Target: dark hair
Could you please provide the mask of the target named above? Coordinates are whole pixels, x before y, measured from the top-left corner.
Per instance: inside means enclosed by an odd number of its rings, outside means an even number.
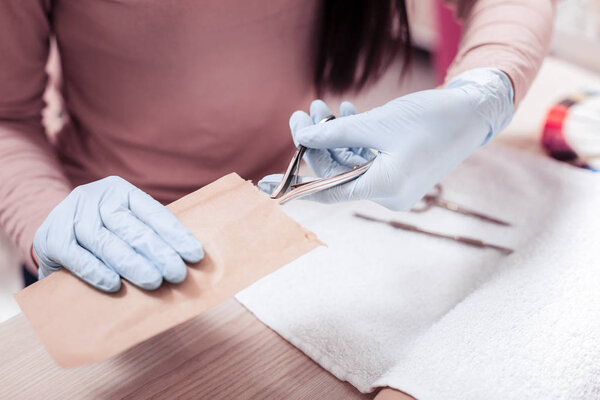
[[[403,68],[410,60],[410,33],[405,0],[322,0],[316,26],[315,37],[319,44],[315,57],[314,83],[319,94],[325,92],[340,93],[350,89],[358,90],[379,77],[400,53],[403,57]]]

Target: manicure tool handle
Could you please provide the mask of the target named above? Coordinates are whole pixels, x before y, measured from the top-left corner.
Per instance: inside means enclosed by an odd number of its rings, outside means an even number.
[[[422,234],[434,237],[456,241],[471,246],[481,248],[488,248],[496,250],[506,254],[511,254],[514,250],[504,247],[492,244],[476,239],[458,235],[453,235],[436,232],[420,228],[414,225],[404,223],[397,221],[379,219],[358,213],[354,213],[355,218],[356,217],[374,222],[383,223],[391,226],[395,228]]]
[[[273,199],[279,199],[284,196],[292,184],[298,184],[297,178],[298,180],[299,171],[304,152],[308,149],[304,145],[299,145],[296,150],[286,170],[281,181],[272,193],[270,197]],[[320,123],[324,123],[336,118],[334,115],[329,115],[318,122]]]
[[[461,206],[455,203],[439,198],[438,198],[434,204],[439,207],[468,216],[474,217],[484,221],[504,226],[511,226],[510,223],[494,217]]]
[[[328,178],[324,178],[296,185],[294,189],[286,193],[278,198],[279,203],[282,204],[291,200],[296,199],[346,183],[356,179],[365,173],[373,163],[375,159],[373,159],[361,166]]]
[[[292,179],[297,178],[297,172],[296,172],[299,168],[303,155],[307,148],[301,145],[297,147],[297,148],[285,172],[281,181],[272,193],[270,197],[273,199],[278,199],[282,197],[286,192],[292,183]]]

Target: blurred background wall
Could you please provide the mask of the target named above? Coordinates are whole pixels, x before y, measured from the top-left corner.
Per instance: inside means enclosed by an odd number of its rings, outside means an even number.
[[[555,32],[551,49],[551,54],[556,57],[596,72],[600,72],[600,0],[558,0],[557,5],[557,16],[555,24]],[[410,11],[411,15],[412,31],[415,45],[432,53],[433,57],[432,61],[436,69],[436,78],[440,79],[452,59],[459,39],[460,29],[453,19],[452,14],[443,4],[444,0],[420,0],[412,2]]]

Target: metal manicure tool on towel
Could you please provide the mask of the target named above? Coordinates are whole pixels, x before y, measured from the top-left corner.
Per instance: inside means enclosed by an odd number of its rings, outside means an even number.
[[[318,179],[303,183],[299,183],[298,179],[299,170],[303,155],[307,148],[301,145],[299,145],[280,183],[271,195],[271,199],[277,199],[280,204],[330,188],[339,185],[349,182],[357,178],[366,172],[373,163],[373,159],[361,166],[356,166],[350,170],[331,177]],[[325,123],[335,118],[335,116],[331,115],[318,122]]]
[[[354,213],[355,217],[375,222],[387,224],[395,228],[445,239],[453,240],[473,247],[494,249],[505,254],[510,254],[514,251],[512,249],[488,243],[478,239],[458,235],[436,232],[398,221],[380,219],[358,213]],[[494,217],[460,206],[455,203],[442,199],[442,188],[440,184],[436,184],[432,192],[425,195],[421,201],[417,206],[412,208],[411,211],[419,213],[424,212],[435,206],[444,208],[451,211],[480,219],[484,221],[504,226],[509,226],[512,224]]]
[[[442,187],[440,184],[436,184],[432,192],[425,195],[417,205],[410,210],[418,213],[427,211],[435,206],[444,208],[445,209],[465,215],[477,218],[484,221],[504,226],[510,226],[510,223],[499,219],[461,206],[457,204],[443,199],[442,197]]]
[[[481,248],[488,248],[496,250],[506,254],[511,254],[514,250],[512,249],[496,245],[472,238],[459,235],[446,234],[432,231],[421,228],[414,225],[408,224],[402,222],[390,220],[385,220],[372,217],[358,213],[354,213],[354,216],[363,219],[375,222],[387,224],[395,228],[427,235],[440,238],[452,240],[471,246]]]

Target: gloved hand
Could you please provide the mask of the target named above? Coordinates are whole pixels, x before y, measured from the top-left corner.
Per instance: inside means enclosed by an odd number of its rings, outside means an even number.
[[[184,260],[193,263],[200,261],[204,256],[202,245],[198,241],[167,208],[122,178],[113,176],[75,188],[65,199],[54,208],[37,231],[32,244],[39,264],[39,279],[44,278],[62,266],[93,286],[108,292],[116,292],[121,288],[121,276],[141,288],[150,290],[157,289],[164,280],[174,283],[182,282],[188,273]]]
[[[365,163],[371,158],[370,148],[378,152],[377,158],[367,172],[356,180],[306,197],[308,199],[326,202],[336,202],[350,200],[371,199],[393,210],[408,210],[438,181],[476,149],[487,142],[510,122],[514,113],[512,84],[503,72],[495,69],[481,68],[465,72],[457,76],[443,88],[418,92],[398,98],[370,111],[359,114],[349,102],[342,103],[340,113],[342,117],[322,124],[316,123],[331,113],[325,104],[319,100],[312,102],[310,111],[312,116],[298,110],[291,116],[290,125],[294,142],[310,148],[303,157],[318,177],[327,177]],[[281,175],[269,175],[259,182],[261,189],[270,192],[281,179]]]

